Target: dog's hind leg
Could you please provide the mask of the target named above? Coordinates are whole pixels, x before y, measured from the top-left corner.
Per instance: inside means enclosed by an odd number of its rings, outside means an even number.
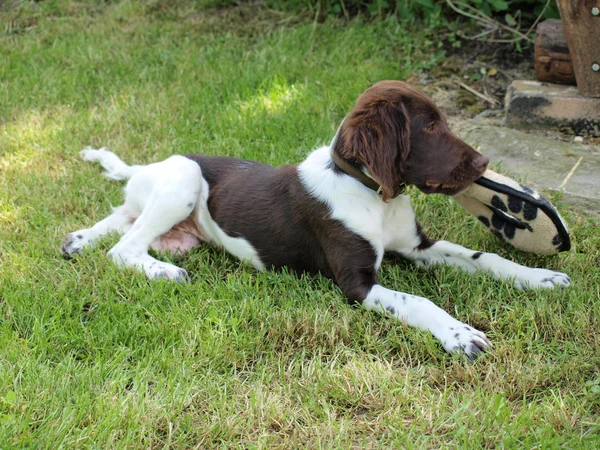
[[[76,231],[67,235],[62,245],[62,253],[65,258],[69,258],[73,255],[81,252],[84,247],[93,247],[98,239],[112,232],[120,234],[126,233],[131,227],[137,215],[127,204],[114,208],[113,213],[90,228]],[[126,180],[131,178],[142,166],[130,166],[123,162],[118,156],[104,148],[98,150],[88,147],[80,152],[80,155],[84,161],[91,161],[100,163],[106,171],[104,175],[108,178],[116,180]]]
[[[195,162],[182,156],[173,156],[164,161],[139,168],[126,187],[126,205],[134,210],[139,211],[139,215],[131,228],[111,250],[109,254],[116,264],[123,267],[132,267],[141,270],[150,278],[165,278],[180,281],[187,279],[186,271],[172,264],[159,261],[148,254],[148,250],[154,241],[184,220],[194,211],[200,198],[206,199],[208,192],[208,186],[201,173],[200,166]]]
[[[130,166],[123,162],[117,155],[103,147],[103,148],[97,150],[89,147],[80,152],[80,155],[84,161],[88,161],[99,162],[106,171],[104,175],[105,177],[120,181],[130,179],[142,166],[138,166],[136,165]]]
[[[94,246],[99,238],[113,232],[121,234],[125,233],[132,227],[135,217],[126,204],[113,209],[113,213],[90,228],[76,231],[69,234],[63,242],[62,247],[63,256],[68,259],[73,255],[81,252],[83,248],[90,248]]]

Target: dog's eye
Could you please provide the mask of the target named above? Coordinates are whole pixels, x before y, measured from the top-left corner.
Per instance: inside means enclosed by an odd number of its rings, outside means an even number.
[[[435,122],[433,122],[424,128],[427,130],[425,131],[432,132],[434,131],[436,126]]]

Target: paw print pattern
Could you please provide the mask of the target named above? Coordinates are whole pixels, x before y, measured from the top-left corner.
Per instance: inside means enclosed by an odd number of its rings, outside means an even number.
[[[561,235],[560,234],[556,234],[553,239],[552,242],[553,245],[557,246],[561,246],[563,243],[563,239]]]
[[[501,211],[506,212],[508,211],[507,207],[500,197],[498,195],[494,195],[491,200],[492,206]]]
[[[488,228],[498,238],[519,248],[536,246],[540,252],[550,253],[564,251],[570,249],[570,239],[564,222],[552,204],[538,193],[527,186],[520,185],[520,190],[508,187],[504,189],[496,187],[498,193],[492,196],[487,206],[489,214],[485,213],[478,216],[477,219]],[[547,229],[553,225],[546,224],[550,220],[557,231],[554,236],[537,236],[532,242],[523,243],[531,237],[525,230],[533,233],[537,223],[539,222],[539,228]],[[537,250],[525,250],[537,253]],[[518,230],[524,230],[520,235]],[[536,239],[540,241],[538,245]]]
[[[508,206],[498,195],[494,195],[491,200],[491,204],[489,208],[492,212],[491,221],[487,218],[479,215],[478,219],[491,230],[493,234],[503,241],[510,241],[515,237],[517,229],[527,229],[532,232],[531,226],[527,223],[523,222],[511,214],[516,214],[521,213],[524,219],[529,221],[534,220],[537,216],[537,206],[525,202],[520,198],[508,195]]]
[[[508,199],[508,207],[511,212],[515,213],[519,213],[522,211],[523,207],[523,200],[515,196],[509,196]]]
[[[496,231],[495,235],[499,237],[502,236],[502,240],[511,239],[515,237],[516,228],[524,228],[515,222],[514,218],[506,214],[508,211],[508,207],[498,195],[494,195],[491,202],[493,207],[492,224]],[[514,200],[512,207],[516,207]],[[511,203],[510,199],[513,198],[509,196],[509,203]]]

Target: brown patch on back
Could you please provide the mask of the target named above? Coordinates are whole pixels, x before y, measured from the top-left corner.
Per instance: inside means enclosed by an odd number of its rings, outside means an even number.
[[[375,265],[377,255],[369,242],[347,228],[339,221],[332,218],[328,206],[311,196],[300,180],[296,166],[283,166],[276,168],[260,163],[230,158],[200,155],[186,155],[201,166],[203,176],[209,184],[208,208],[212,218],[228,236],[241,237],[248,241],[257,252],[264,265],[268,268],[279,269],[284,268],[299,273],[321,274],[334,280],[351,302],[360,302],[365,298],[371,286],[376,282]]]

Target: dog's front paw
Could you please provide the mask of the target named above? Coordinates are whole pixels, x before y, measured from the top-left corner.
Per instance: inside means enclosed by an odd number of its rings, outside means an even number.
[[[147,277],[153,279],[159,279],[161,278],[175,281],[184,283],[189,281],[189,277],[187,271],[172,264],[168,263],[160,262],[157,261],[150,264],[145,270]]]
[[[76,254],[80,253],[82,249],[90,240],[86,238],[84,230],[71,233],[67,235],[62,244],[62,254],[65,259],[70,259]]]
[[[444,326],[436,335],[441,342],[446,351],[452,353],[463,352],[470,360],[475,360],[479,355],[493,346],[484,333],[456,320],[454,323]]]
[[[515,279],[515,287],[520,289],[548,288],[552,289],[556,287],[566,287],[570,285],[571,279],[565,274],[545,269],[528,268]]]

